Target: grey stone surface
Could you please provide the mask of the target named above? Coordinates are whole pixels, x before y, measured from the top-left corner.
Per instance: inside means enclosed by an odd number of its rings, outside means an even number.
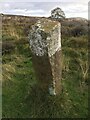
[[[29,35],[30,46],[32,54],[33,63],[38,80],[39,80],[40,86],[42,89],[48,92],[52,95],[55,95],[60,93],[61,91],[61,70],[62,72],[61,63],[61,32],[60,30],[61,26],[59,22],[50,20],[48,19],[43,18],[39,20],[33,25]]]

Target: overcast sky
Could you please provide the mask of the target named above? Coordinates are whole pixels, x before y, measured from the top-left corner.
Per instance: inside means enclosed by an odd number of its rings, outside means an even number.
[[[70,17],[81,17],[89,19],[88,18],[88,1],[90,0],[0,0],[0,13],[13,14],[18,15],[33,16],[46,16],[46,17],[50,16],[51,10],[55,8],[55,7],[59,7],[64,11],[67,18]]]

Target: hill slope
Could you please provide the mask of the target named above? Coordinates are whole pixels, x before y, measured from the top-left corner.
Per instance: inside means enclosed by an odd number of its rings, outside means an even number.
[[[88,45],[87,36],[87,22],[74,20],[72,22],[70,19],[62,21],[61,20],[62,28],[62,44],[63,64],[62,79],[63,91],[61,95],[59,96],[50,96],[45,94],[38,88],[36,79],[35,74],[32,63],[32,59],[29,47],[28,36],[28,35],[31,25],[35,23],[39,18],[33,17],[16,16],[8,15],[4,15],[3,18],[2,24],[3,34],[2,38],[3,46],[3,57],[2,55],[3,63],[3,94],[2,98],[3,100],[3,118],[86,118],[88,115],[88,70],[87,53],[88,55],[87,48],[87,43]]]

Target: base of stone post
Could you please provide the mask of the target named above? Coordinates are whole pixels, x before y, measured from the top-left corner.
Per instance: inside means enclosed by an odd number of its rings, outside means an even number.
[[[32,54],[32,58],[33,64],[35,71],[38,81],[38,85],[40,89],[42,89],[43,92],[46,92],[50,94],[50,95],[54,95],[59,94],[62,92],[61,79],[61,63],[62,65],[61,60],[61,55],[62,57],[61,52],[61,50],[57,51],[52,57],[51,55],[51,58],[47,56],[49,55],[43,56],[37,56]]]

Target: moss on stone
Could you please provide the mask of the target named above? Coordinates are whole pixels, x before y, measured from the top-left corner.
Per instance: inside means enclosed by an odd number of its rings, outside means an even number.
[[[52,29],[59,24],[59,22],[50,20],[49,19],[41,18],[43,19],[39,19],[39,21],[38,21],[42,30],[46,32],[49,32],[50,30],[54,30]],[[36,25],[37,27],[38,23],[36,23]]]

